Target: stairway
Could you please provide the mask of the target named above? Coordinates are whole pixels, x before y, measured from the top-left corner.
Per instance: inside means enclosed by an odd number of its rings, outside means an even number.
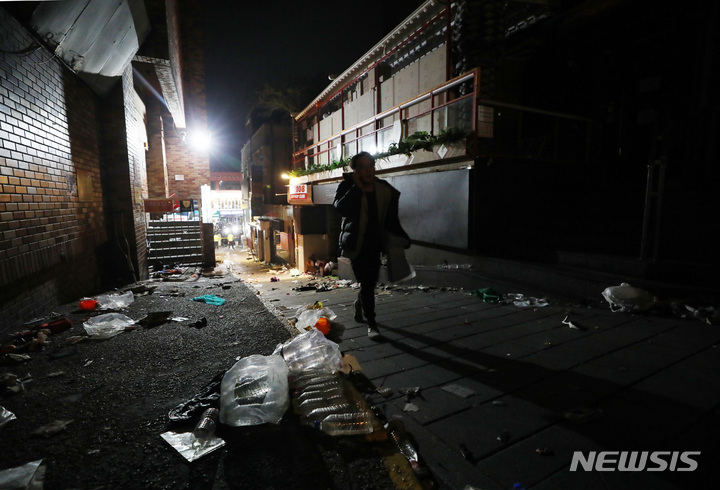
[[[202,248],[202,238],[201,223],[197,221],[150,221],[147,228],[148,250],[148,264],[155,264],[162,263],[163,266],[201,266],[203,261]]]

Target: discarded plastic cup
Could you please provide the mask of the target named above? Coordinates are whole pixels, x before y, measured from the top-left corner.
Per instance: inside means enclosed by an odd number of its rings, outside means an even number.
[[[97,308],[98,304],[98,301],[94,299],[88,298],[84,298],[79,301],[79,308],[84,311],[93,311]]]

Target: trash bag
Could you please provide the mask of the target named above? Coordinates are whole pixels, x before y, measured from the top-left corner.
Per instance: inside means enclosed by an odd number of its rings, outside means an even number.
[[[220,409],[220,422],[227,425],[236,426],[258,425],[264,423],[271,423],[278,424],[289,406],[288,368],[283,358],[278,355],[265,356],[253,354],[238,361],[223,377],[221,384]]]
[[[119,293],[103,294],[97,296],[96,299],[99,305],[99,308],[104,310],[111,309],[121,309],[130,305],[134,300],[133,292],[129,290],[121,294]]]
[[[83,324],[84,327],[91,339],[105,339],[110,338],[122,332],[128,327],[134,325],[135,321],[125,315],[118,313],[108,313],[91,318]]]
[[[191,399],[178,405],[169,411],[168,417],[173,422],[182,422],[190,420],[194,418],[208,408],[217,407],[220,397],[220,387],[222,379],[225,373],[221,372],[216,375],[204,388]]]
[[[308,370],[323,371],[333,373],[339,370],[342,364],[340,350],[338,344],[326,338],[319,330],[313,328],[277,346],[274,353],[281,355],[287,364],[289,375],[296,375]]]
[[[647,291],[634,287],[627,283],[622,283],[618,286],[607,287],[601,294],[609,304],[610,308],[613,312],[641,312],[646,311],[656,305],[658,299]]]

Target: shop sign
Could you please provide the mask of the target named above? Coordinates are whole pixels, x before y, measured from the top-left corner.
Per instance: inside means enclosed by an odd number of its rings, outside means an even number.
[[[312,186],[308,184],[290,184],[288,188],[288,204],[312,204]]]
[[[144,208],[146,213],[172,213],[174,209],[173,203],[173,199],[144,199]]]

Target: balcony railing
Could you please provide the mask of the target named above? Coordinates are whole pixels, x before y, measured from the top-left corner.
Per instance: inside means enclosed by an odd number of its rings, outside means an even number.
[[[441,86],[420,95],[331,136],[331,137],[296,152],[293,156],[293,170],[303,170],[318,166],[329,165],[362,151],[374,154],[386,152],[392,143],[398,143],[401,138],[419,131],[435,136],[444,130],[451,128],[470,134],[476,134],[477,83],[480,71],[476,69],[449,81]]]
[[[445,130],[451,130],[456,134],[465,134],[476,140],[473,154],[503,158],[529,160],[541,162],[588,163],[591,145],[592,119],[569,114],[478,98],[479,69],[475,69],[444,84],[338,133],[316,144],[307,147],[293,154],[293,170],[303,171],[330,165],[364,150],[376,155],[387,152],[392,144],[418,132],[437,137]]]

